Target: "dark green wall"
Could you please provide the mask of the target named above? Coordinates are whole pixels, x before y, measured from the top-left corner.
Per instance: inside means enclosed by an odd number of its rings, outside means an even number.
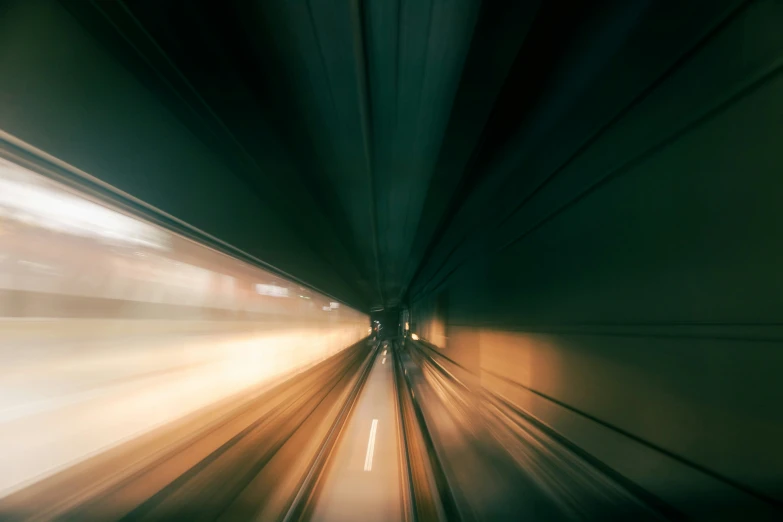
[[[244,251],[364,310],[364,296],[354,290],[359,278],[352,273],[339,244],[331,238],[327,223],[306,190],[298,190],[289,166],[280,155],[268,153],[261,159],[236,159],[242,148],[226,149],[208,141],[209,129],[199,132],[194,120],[202,115],[184,119],[182,111],[172,112],[171,97],[177,98],[177,89],[165,90],[167,80],[141,81],[156,74],[136,70],[54,0],[6,1],[0,9],[0,129]],[[272,142],[258,142],[256,148],[279,150]],[[200,124],[219,132],[218,120]],[[279,180],[291,183],[281,188]]]
[[[503,195],[524,203],[503,222],[468,239],[474,250],[452,254],[442,273],[453,275],[422,284],[412,308],[421,335],[440,336],[442,346],[479,375],[487,389],[502,393],[623,474],[684,512],[698,512],[706,504],[767,506],[783,503],[783,299],[783,33],[783,2],[758,1],[727,18],[654,84],[646,95],[599,132],[575,139],[578,128],[588,128],[602,87],[618,98],[628,97],[610,68],[606,78],[555,128],[539,151],[527,151],[528,168],[519,174],[518,193]],[[445,322],[444,334],[429,333],[437,322]],[[511,386],[497,375],[519,384]]]

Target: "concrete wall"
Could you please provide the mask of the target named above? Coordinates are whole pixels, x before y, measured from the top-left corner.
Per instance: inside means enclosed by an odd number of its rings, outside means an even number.
[[[119,443],[207,406],[286,378],[343,350],[367,335],[368,317],[300,285],[199,244],[77,192],[0,157],[0,497]]]
[[[688,514],[708,503],[723,506],[783,506],[783,386],[779,385],[783,368],[783,279],[779,273],[783,262],[783,154],[783,31],[783,3],[753,1],[722,25],[645,97],[620,117],[535,192],[518,195],[527,201],[497,229],[485,231],[484,250],[463,264],[445,284],[411,305],[419,331],[479,375],[486,389],[506,397],[653,494]],[[584,125],[592,99],[588,96],[550,137],[551,146],[532,156],[524,175],[534,179],[572,153],[573,129]],[[445,341],[436,340],[435,325],[445,321]],[[445,314],[434,306],[442,291],[447,300]]]
[[[80,24],[64,6],[70,3],[53,0],[11,0],[0,6],[0,129],[25,142],[213,236],[342,299],[362,305],[361,298],[345,281],[348,262],[338,263],[341,246],[324,227],[325,220],[307,192],[293,181],[299,179],[282,158],[281,148],[272,142],[255,144],[262,157],[248,159],[234,137],[226,134],[219,121],[199,113],[208,109],[190,106],[181,94],[139,57],[124,60],[99,38],[98,33]],[[231,142],[234,148],[224,149],[215,143]],[[290,184],[284,192],[280,179]],[[71,8],[88,5],[76,1]]]

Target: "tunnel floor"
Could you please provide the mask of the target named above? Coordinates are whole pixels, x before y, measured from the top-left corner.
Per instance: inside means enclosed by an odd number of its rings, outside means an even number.
[[[0,500],[0,520],[314,520],[320,521],[383,520],[663,520],[671,518],[595,467],[497,398],[474,394],[454,374],[459,371],[427,345],[407,339],[390,342],[363,341],[304,372],[266,389],[248,392],[101,454]]]

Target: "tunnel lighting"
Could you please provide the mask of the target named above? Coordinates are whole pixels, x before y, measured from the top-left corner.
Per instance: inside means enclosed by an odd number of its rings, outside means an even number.
[[[299,295],[300,298],[308,300],[311,298],[309,296]]]
[[[57,185],[36,174],[10,162],[0,159],[0,215],[12,220],[66,234],[97,239],[115,244],[126,244],[149,247],[164,250],[168,249],[167,234],[146,223],[70,193]]]
[[[408,331],[409,329],[409,322],[405,322],[405,330]]]
[[[411,338],[415,341],[419,340],[419,336],[415,333],[412,333],[411,336]]]
[[[322,309],[324,311],[331,312],[332,308],[329,306],[323,306]]]
[[[330,308],[333,309],[338,309],[340,305],[336,302],[330,302]]]
[[[288,297],[288,289],[286,288],[271,284],[256,284],[256,292],[260,295],[270,296],[275,297]]]

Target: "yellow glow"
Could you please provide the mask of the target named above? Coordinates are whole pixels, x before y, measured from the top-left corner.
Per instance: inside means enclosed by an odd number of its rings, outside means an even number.
[[[409,322],[405,322],[405,329],[406,331],[409,330]]]
[[[411,334],[411,338],[415,341],[419,340],[419,336],[417,334],[413,333]]]
[[[253,396],[258,388],[292,376],[360,341],[369,317],[266,271],[89,198],[0,158],[0,291],[21,297],[0,298],[0,497],[116,445],[241,393]],[[134,304],[104,312],[93,308],[95,298]],[[220,321],[212,312],[220,309]]]

